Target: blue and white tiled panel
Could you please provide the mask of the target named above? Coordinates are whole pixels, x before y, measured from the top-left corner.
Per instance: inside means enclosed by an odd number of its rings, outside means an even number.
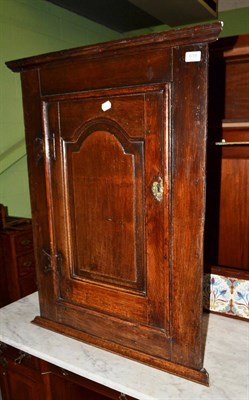
[[[212,274],[205,274],[204,279],[204,308],[208,310],[212,311],[226,315],[249,319],[249,280],[243,280]]]

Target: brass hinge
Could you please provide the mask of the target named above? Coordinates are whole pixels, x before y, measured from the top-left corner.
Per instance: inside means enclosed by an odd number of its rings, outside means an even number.
[[[48,272],[52,271],[52,264],[51,255],[44,249],[42,249],[43,263],[43,269],[45,273],[49,273]]]
[[[40,162],[44,157],[44,142],[42,138],[38,137],[36,137],[34,141],[34,153],[36,164],[37,166]]]
[[[51,159],[55,161],[56,159],[56,144],[55,133],[51,133],[53,134],[49,137],[49,154],[51,158]]]
[[[55,257],[56,257],[56,266],[58,274],[61,275],[62,269],[62,255],[59,251],[59,253],[57,253]]]
[[[49,253],[44,249],[42,249],[43,263],[43,267],[44,273],[48,273],[48,272],[52,271],[52,258],[50,253]],[[62,254],[60,253],[56,253],[55,257],[56,269],[59,274],[61,274],[62,264]]]
[[[42,159],[44,159],[45,148],[44,143],[44,139],[40,137],[36,137],[34,141],[34,151],[36,163],[38,165]],[[50,159],[54,160],[55,162],[56,158],[56,140],[55,133],[51,133],[53,134],[48,138],[49,155]]]

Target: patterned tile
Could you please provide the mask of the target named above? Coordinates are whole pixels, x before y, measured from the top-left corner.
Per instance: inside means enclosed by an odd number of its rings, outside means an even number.
[[[205,274],[204,279],[203,296],[204,308],[209,310],[227,315],[242,317],[242,318],[249,319],[249,281],[245,280],[241,280],[233,278],[228,278],[223,276],[212,274]]]
[[[239,280],[236,283],[233,294],[233,304],[236,314],[244,318],[249,318],[249,281]]]

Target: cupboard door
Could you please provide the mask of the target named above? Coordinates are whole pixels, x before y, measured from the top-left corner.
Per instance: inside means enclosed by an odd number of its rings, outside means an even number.
[[[169,280],[168,221],[169,217],[168,196],[169,179],[168,174],[168,140],[169,86],[154,85],[134,89],[110,90],[74,99],[59,97],[44,103],[43,108],[47,157],[46,167],[48,202],[50,217],[50,235],[51,249],[42,249],[45,253],[51,250],[51,257],[57,265],[57,273],[54,277],[53,286],[57,322],[66,324],[96,338],[166,358],[169,356]]]

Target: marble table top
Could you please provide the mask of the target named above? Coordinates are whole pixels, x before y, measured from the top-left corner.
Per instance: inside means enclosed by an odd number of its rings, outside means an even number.
[[[172,375],[87,344],[50,331],[30,323],[35,316],[39,314],[38,297],[36,293],[0,309],[0,341],[47,361],[81,376],[141,400],[249,400],[249,323],[212,314],[205,317],[205,326],[208,326],[205,348],[204,366],[210,374],[210,387],[203,386]]]

